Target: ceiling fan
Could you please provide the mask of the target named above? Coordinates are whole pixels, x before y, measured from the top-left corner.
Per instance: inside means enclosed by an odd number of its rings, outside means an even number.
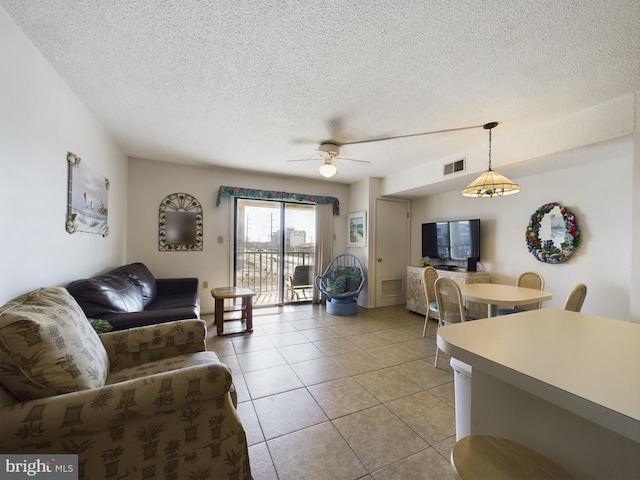
[[[470,129],[480,128],[484,125],[476,125],[472,126],[456,128],[402,135],[372,138],[366,139],[342,142],[331,140],[332,141],[321,142],[317,149],[317,153],[307,159],[291,160],[287,162],[295,162],[317,160],[323,160],[324,164],[319,169],[320,174],[324,177],[331,177],[337,173],[337,168],[333,161],[349,161],[370,164],[370,161],[349,159],[345,158],[339,156],[340,147],[346,145],[351,145],[393,140],[433,134],[451,132]]]
[[[317,160],[323,160],[324,164],[319,169],[319,173],[324,177],[333,177],[337,172],[337,168],[334,162],[346,161],[370,164],[369,161],[344,158],[339,156],[340,150],[340,146],[338,143],[334,143],[324,142],[326,143],[321,143],[317,149],[317,153],[306,159],[289,160],[286,162],[303,162]]]

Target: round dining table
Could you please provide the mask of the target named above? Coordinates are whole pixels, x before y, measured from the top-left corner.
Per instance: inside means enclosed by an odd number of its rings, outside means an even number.
[[[471,283],[473,284],[460,285],[461,294],[465,300],[488,304],[488,317],[495,317],[497,314],[498,306],[515,306],[524,305],[546,301],[552,299],[552,293],[546,291],[509,285],[486,283]]]

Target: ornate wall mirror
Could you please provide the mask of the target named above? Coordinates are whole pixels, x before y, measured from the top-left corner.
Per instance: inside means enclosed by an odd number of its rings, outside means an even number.
[[[543,205],[531,216],[526,232],[526,238],[528,249],[539,261],[546,263],[561,263],[567,260],[580,244],[581,238],[575,215],[565,207],[554,202]]]
[[[186,193],[174,193],[164,198],[159,207],[159,251],[203,251],[203,211],[198,199]]]

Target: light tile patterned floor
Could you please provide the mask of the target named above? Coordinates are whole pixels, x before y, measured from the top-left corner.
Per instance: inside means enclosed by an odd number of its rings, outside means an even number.
[[[407,311],[404,306],[368,310],[360,308],[354,316],[335,316],[327,314],[324,306],[297,305],[280,308],[254,310],[254,333],[216,337],[212,314],[202,316],[209,324],[208,348],[214,351],[232,370],[239,401],[238,412],[247,432],[252,470],[255,480],[350,479],[402,480],[455,478],[449,464],[449,454],[455,442],[455,421],[453,375],[448,356],[440,352],[438,368],[434,367],[436,321],[429,321],[427,336],[422,338],[423,317]],[[225,322],[225,330],[239,329],[239,322]]]

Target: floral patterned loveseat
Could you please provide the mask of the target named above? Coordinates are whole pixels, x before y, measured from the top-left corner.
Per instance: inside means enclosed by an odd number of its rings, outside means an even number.
[[[78,454],[79,479],[119,478],[153,479],[251,479],[245,432],[236,412],[230,369],[205,347],[206,325],[202,320],[184,320],[97,335],[78,305],[65,288],[44,288],[16,297],[0,309],[0,453],[41,453]]]

